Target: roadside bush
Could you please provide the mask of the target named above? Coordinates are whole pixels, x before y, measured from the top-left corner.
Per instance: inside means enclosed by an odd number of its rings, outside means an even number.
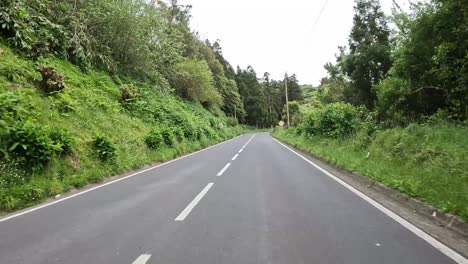
[[[216,119],[212,118],[209,118],[209,123],[211,128],[217,129],[218,127],[218,121],[217,123]]]
[[[49,135],[52,141],[60,150],[59,152],[62,154],[70,154],[72,151],[72,145],[74,144],[74,140],[71,134],[68,130],[59,128],[55,128],[50,131],[50,135]]]
[[[227,126],[232,127],[234,127],[238,125],[238,120],[236,118],[232,117],[228,117],[227,116],[226,121]]]
[[[177,141],[181,142],[182,141],[184,140],[184,134],[183,130],[179,127],[174,127],[173,130],[174,136],[176,137]]]
[[[176,141],[176,139],[174,135],[173,130],[170,128],[166,127],[161,130],[161,134],[163,138],[164,143],[168,146],[173,146]]]
[[[183,131],[185,138],[190,139],[196,138],[197,133],[196,128],[190,120],[184,119],[180,124],[181,128]]]
[[[202,127],[203,133],[208,139],[216,139],[217,134],[215,130],[214,130],[210,127],[204,127],[203,129]]]
[[[44,15],[37,11],[45,8],[43,1],[34,0],[32,1],[17,1],[5,0],[0,3],[0,25],[1,27],[0,34],[5,37],[17,48],[30,53],[31,57],[36,58],[46,53],[64,45],[63,41],[65,34],[62,27],[53,23]]]
[[[116,149],[113,143],[106,137],[98,134],[93,141],[93,147],[98,158],[102,161],[107,161],[112,159],[115,158],[116,154]]]
[[[9,134],[12,130],[16,129],[16,123],[18,122],[27,116],[27,110],[21,97],[16,94],[10,93],[0,94],[0,157],[5,157],[9,156],[8,151]]]
[[[41,167],[47,164],[54,155],[54,154],[62,152],[62,146],[54,142],[51,138],[48,130],[32,121],[31,119],[23,122],[18,122],[14,128],[10,130],[6,144],[8,154],[13,158],[24,164],[27,167]]]
[[[146,136],[144,140],[146,145],[151,149],[157,149],[163,144],[164,140],[162,135],[160,131],[156,129],[152,129],[148,135]]]
[[[179,63],[175,66],[175,75],[172,83],[179,95],[185,98],[210,106],[221,106],[223,102],[220,94],[213,85],[213,75],[206,61],[191,59],[190,60],[186,60]]]
[[[205,133],[204,129],[201,127],[196,127],[195,130],[195,136],[197,140],[201,140],[205,135],[204,133]]]
[[[49,97],[53,99],[52,104],[52,106],[56,109],[61,113],[65,113],[74,112],[76,109],[76,104],[72,99],[70,95],[66,93],[60,93],[56,96]]]
[[[378,84],[375,88],[378,100],[377,101],[377,109],[382,119],[389,120],[394,124],[391,125],[397,125],[405,121],[404,118],[404,114],[407,110],[408,98],[411,92],[409,88],[409,84],[405,81],[401,79],[393,77],[388,77]]]
[[[10,126],[12,122],[23,119],[27,116],[30,109],[30,105],[26,104],[21,96],[13,93],[2,93],[0,96],[0,133],[9,126]]]
[[[378,119],[378,112],[376,111],[369,111],[366,107],[362,106],[358,107],[357,106],[358,114],[358,125],[359,133],[364,133],[368,135],[368,136],[372,136],[381,129],[382,129],[382,124],[377,121]]]
[[[341,103],[326,104],[321,108],[312,109],[305,115],[302,130],[309,135],[321,135],[332,138],[344,137],[353,133],[356,131],[360,122],[358,116],[358,112],[356,108],[349,104]]]

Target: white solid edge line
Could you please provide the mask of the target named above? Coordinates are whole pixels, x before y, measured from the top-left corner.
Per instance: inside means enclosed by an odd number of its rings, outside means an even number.
[[[443,244],[420,229],[395,213],[391,211],[382,205],[350,185],[303,156],[284,144],[272,137],[272,139],[282,146],[289,150],[325,174],[367,202],[391,218],[416,235],[427,242],[434,247],[456,262],[460,264],[468,264],[468,260],[450,248]]]
[[[215,183],[209,183],[190,203],[175,219],[175,221],[184,221],[185,219],[190,213],[194,208],[206,194],[213,185]]]
[[[105,183],[77,193],[63,198],[55,201],[33,207],[24,211],[10,215],[0,219],[0,223],[35,211],[67,200],[84,194],[101,188],[114,183],[125,180],[145,172],[167,165],[174,162],[188,157],[210,149],[216,147],[233,140],[241,136],[240,134],[239,136],[233,138],[209,147],[188,154],[166,162],[149,168],[143,170],[121,178]]]
[[[231,164],[232,163],[227,163],[221,170],[217,175],[218,176],[222,176],[225,171],[226,171]]]
[[[149,254],[143,254],[139,256],[132,264],[144,264],[150,259],[151,255]]]
[[[236,160],[239,155],[240,154],[236,154],[232,159],[232,161]]]

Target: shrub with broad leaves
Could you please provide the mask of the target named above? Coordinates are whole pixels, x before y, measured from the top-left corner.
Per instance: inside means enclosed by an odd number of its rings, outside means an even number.
[[[98,158],[102,161],[108,161],[113,159],[116,155],[116,148],[112,142],[107,137],[97,134],[93,142],[93,147],[95,151]]]
[[[342,103],[335,103],[331,104],[327,104],[320,108],[312,108],[306,113],[300,130],[310,135],[322,135],[327,137],[336,138],[343,137],[355,133],[359,125],[360,121],[358,117],[358,111],[353,105]]]
[[[151,149],[157,149],[163,144],[164,140],[162,135],[160,131],[156,129],[152,129],[148,135],[146,136],[144,140],[146,145]]]

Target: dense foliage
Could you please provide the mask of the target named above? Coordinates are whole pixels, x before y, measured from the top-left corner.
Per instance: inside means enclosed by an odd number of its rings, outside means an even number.
[[[190,151],[196,150],[234,136],[244,131],[242,127],[230,121],[231,126],[227,126],[228,119],[219,109],[208,111],[199,103],[181,99],[154,88],[153,83],[136,79],[123,75],[110,76],[108,73],[89,69],[85,74],[82,69],[52,55],[45,55],[34,59],[29,59],[0,43],[0,128],[0,211],[12,210],[33,204],[46,198],[66,191],[73,187],[80,187],[90,182],[99,182],[105,177],[128,171],[156,161],[166,160]],[[41,87],[42,74],[37,71],[37,65],[44,65],[63,76],[66,84],[62,90],[45,92]]]
[[[467,145],[468,89],[468,5],[463,0],[435,0],[414,4],[410,13],[405,13],[396,4],[391,18],[386,17],[382,11],[378,0],[356,0],[353,24],[347,47],[340,47],[336,63],[328,63],[324,66],[329,75],[322,79],[318,87],[304,86],[305,103],[299,107],[302,118],[299,123],[292,123],[293,129],[277,130],[275,135],[285,141],[349,170],[365,175],[412,196],[422,199],[443,210],[468,219],[468,176]]]
[[[240,113],[244,112],[240,102],[240,96],[233,78],[224,73],[223,67],[231,67],[222,56],[221,48],[217,42],[213,45],[200,41],[195,33],[189,28],[190,6],[180,6],[174,1],[169,5],[159,1],[128,0],[122,1],[111,0],[101,1],[55,1],[47,0],[9,1],[0,2],[0,35],[7,39],[11,45],[22,51],[24,55],[35,59],[48,54],[54,54],[73,62],[86,71],[95,67],[113,74],[119,74],[151,83],[158,89],[165,93],[171,92],[173,87],[181,97],[203,103],[212,108],[223,107],[226,100],[226,113],[232,114],[233,104],[237,104]],[[43,75],[42,89],[46,91],[62,90],[63,76],[47,68],[40,68]],[[123,97],[132,95],[130,89],[123,89]],[[126,102],[132,98],[121,98]]]
[[[418,121],[439,111],[446,111],[451,120],[462,121],[467,120],[468,108],[468,45],[466,41],[468,37],[468,7],[463,0],[434,0],[413,5],[411,13],[406,13],[395,5],[392,18],[388,18],[383,14],[378,0],[356,0],[354,23],[349,39],[349,46],[340,48],[336,64],[328,63],[325,67],[329,75],[323,79],[317,93],[308,97],[309,102],[317,99],[325,103],[340,102],[347,102],[357,106],[364,105],[370,110],[376,111],[380,120],[390,126],[406,124],[412,121]],[[394,33],[390,31],[388,24],[393,24]]]
[[[303,91],[299,84],[296,75],[286,76],[284,80],[272,80],[268,72],[264,73],[263,79],[258,80],[256,73],[252,66],[250,66],[245,69],[237,68],[236,80],[239,91],[243,100],[245,109],[247,114],[245,118],[246,123],[255,126],[266,127],[275,126],[281,120],[287,121],[283,110],[286,104],[285,85],[288,89],[288,101],[303,101]]]
[[[262,127],[275,125],[281,118],[281,111],[285,103],[285,96],[280,91],[284,89],[283,81],[258,80],[252,66],[236,72],[224,57],[219,42],[202,41],[189,27],[191,6],[178,5],[176,0],[168,4],[163,1],[128,0],[82,1],[23,0],[19,1],[8,0],[0,2],[0,35],[7,39],[10,44],[23,52],[23,54],[36,60],[40,57],[51,53],[75,63],[85,72],[95,67],[108,72],[150,82],[157,89],[166,94],[173,92],[182,97],[201,103],[207,108],[215,112],[220,109],[228,116],[234,117],[240,122]],[[290,100],[302,100],[302,92],[294,74],[288,80]],[[50,70],[56,85],[41,85],[45,91],[54,91],[63,89],[63,76]],[[133,91],[131,86],[122,86],[122,102],[128,105],[133,99]]]
[[[333,138],[344,137],[354,133],[358,127],[358,112],[356,108],[348,104],[340,103],[334,103],[332,104],[328,104],[320,108],[310,110],[305,116],[302,124],[302,131],[309,135],[321,135]]]

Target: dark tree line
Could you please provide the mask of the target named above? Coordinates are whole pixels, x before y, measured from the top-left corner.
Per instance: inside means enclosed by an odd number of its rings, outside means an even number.
[[[286,118],[282,112],[283,107],[286,103],[285,88],[285,80],[287,80],[288,90],[288,101],[302,101],[303,97],[302,90],[298,82],[296,75],[289,76],[283,80],[272,80],[268,72],[264,73],[263,78],[258,79],[256,73],[250,65],[247,69],[241,69],[238,67],[236,75],[236,80],[243,103],[246,111],[245,122],[250,125],[261,127],[270,127],[276,125],[279,120],[283,120]]]

